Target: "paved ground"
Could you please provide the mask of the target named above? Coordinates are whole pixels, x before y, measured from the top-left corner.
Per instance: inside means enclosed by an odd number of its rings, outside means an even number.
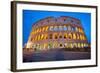
[[[36,52],[31,52],[23,55],[23,62],[33,62],[46,61],[55,61],[68,60],[75,60],[86,59],[90,59],[90,52],[75,52],[69,51],[55,50],[57,51],[52,50],[54,51],[50,51]]]

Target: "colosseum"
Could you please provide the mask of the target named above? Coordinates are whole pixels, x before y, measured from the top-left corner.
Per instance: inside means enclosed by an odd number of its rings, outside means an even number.
[[[25,47],[26,49],[30,49],[34,51],[52,50],[53,49],[63,49],[65,50],[70,49],[74,50],[74,51],[78,49],[80,50],[86,48],[90,46],[87,40],[87,37],[86,36],[80,20],[72,17],[66,16],[61,16],[59,17],[47,17],[40,20],[33,24],[32,29],[32,30],[28,39],[28,41]]]

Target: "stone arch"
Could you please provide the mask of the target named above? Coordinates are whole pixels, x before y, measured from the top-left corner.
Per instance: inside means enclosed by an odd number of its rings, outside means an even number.
[[[68,39],[72,39],[72,33],[69,33],[68,35]]]
[[[73,38],[75,41],[77,37],[75,33],[73,33]]]
[[[77,34],[77,39],[81,39],[79,37],[79,34]]]
[[[77,45],[77,43],[73,43],[73,47],[75,48],[79,47]]]

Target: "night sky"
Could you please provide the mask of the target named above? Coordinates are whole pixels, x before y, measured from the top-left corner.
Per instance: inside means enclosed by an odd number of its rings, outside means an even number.
[[[68,16],[76,18],[80,20],[84,29],[84,31],[87,37],[89,44],[91,41],[91,14],[90,13],[86,13],[74,12],[60,12],[56,11],[58,12],[54,11],[43,11],[29,10],[23,10],[23,47],[26,42],[27,44],[28,38],[32,29],[32,25],[39,20],[47,17],[53,16],[53,17]]]

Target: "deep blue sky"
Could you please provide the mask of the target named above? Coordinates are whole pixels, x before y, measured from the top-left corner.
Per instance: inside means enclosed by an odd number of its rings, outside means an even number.
[[[27,44],[28,38],[32,29],[32,27],[33,23],[34,23],[39,20],[44,18],[52,16],[55,17],[64,16],[68,16],[76,18],[80,20],[84,29],[86,35],[88,39],[88,43],[89,42],[91,41],[91,14],[90,13],[86,13],[72,12],[60,12],[56,11],[58,12],[54,11],[43,11],[29,10],[23,10],[23,46],[26,42]]]

